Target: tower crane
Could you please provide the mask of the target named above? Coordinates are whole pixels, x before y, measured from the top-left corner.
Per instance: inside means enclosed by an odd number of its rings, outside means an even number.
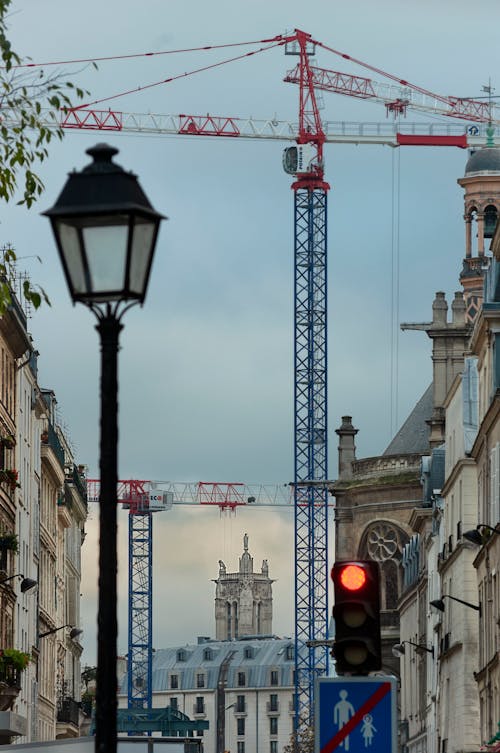
[[[467,147],[484,143],[483,124],[498,125],[494,106],[471,98],[447,97],[435,94],[351,57],[315,40],[307,32],[296,31],[261,41],[285,48],[285,53],[298,56],[298,64],[286,75],[285,81],[299,85],[299,117],[297,125],[276,120],[260,121],[231,117],[187,115],[168,116],[131,114],[84,105],[61,113],[60,128],[76,131],[136,132],[175,135],[288,140],[296,143],[283,152],[284,171],[294,176],[294,282],[295,300],[294,323],[294,463],[293,504],[295,515],[295,579],[296,665],[295,724],[310,723],[314,707],[314,679],[328,670],[327,650],[316,645],[304,650],[306,644],[328,636],[327,487],[328,472],[327,461],[327,197],[329,186],[325,179],[323,151],[326,142]],[[419,124],[365,125],[322,122],[315,90],[327,91],[385,104],[387,113],[401,116],[413,109],[464,121],[467,125]],[[151,584],[141,566],[149,557],[147,546],[141,554],[139,547],[151,540],[151,528],[139,526],[131,531],[131,574],[138,605],[143,597],[151,598]],[[392,85],[379,84],[371,79],[321,68],[310,62],[316,46],[391,79]],[[140,656],[136,669],[144,674],[145,657],[140,638],[134,634],[128,636]],[[145,487],[127,490],[130,507],[145,496]],[[139,631],[142,636],[152,629],[146,616]],[[139,693],[132,696],[135,703],[148,703],[149,699]],[[130,515],[131,527],[135,518],[151,519],[151,515]],[[146,606],[138,606],[136,611],[147,612]]]
[[[119,480],[117,491],[117,502],[129,510],[128,523],[128,543],[129,547],[128,568],[129,585],[128,606],[128,682],[127,690],[128,708],[152,709],[152,646],[153,524],[153,514],[171,509],[173,505],[202,505],[219,508],[221,512],[234,511],[239,507],[248,506],[286,507],[293,510],[294,498],[292,485],[257,484],[206,482],[184,482],[132,480]],[[100,482],[96,479],[87,479],[87,498],[89,502],[99,502]]]

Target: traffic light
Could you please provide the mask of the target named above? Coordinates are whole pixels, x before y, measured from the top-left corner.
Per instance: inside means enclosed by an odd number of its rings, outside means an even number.
[[[334,585],[334,599],[333,616],[335,620],[335,636],[332,654],[335,659],[337,674],[365,675],[372,671],[381,670],[380,605],[379,565],[374,561],[341,561],[334,564],[331,574]]]

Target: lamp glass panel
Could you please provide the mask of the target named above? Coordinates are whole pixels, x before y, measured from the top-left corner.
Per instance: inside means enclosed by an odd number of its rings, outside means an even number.
[[[151,262],[151,258],[154,250],[153,243],[155,234],[156,222],[152,220],[136,216],[132,234],[129,287],[132,292],[140,295],[145,293],[145,286],[147,283],[147,277]]]
[[[61,220],[56,221],[57,231],[66,267],[70,280],[70,285],[75,293],[84,293],[87,288],[83,262],[78,232],[73,222]]]
[[[125,275],[127,255],[128,223],[128,216],[114,216],[111,223],[96,218],[95,224],[87,224],[83,229],[83,240],[89,269],[91,293],[97,296],[101,293],[112,292],[116,293],[116,297],[121,297],[125,284]]]

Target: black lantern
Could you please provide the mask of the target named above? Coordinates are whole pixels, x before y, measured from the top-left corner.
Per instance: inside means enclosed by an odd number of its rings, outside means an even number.
[[[72,300],[86,304],[97,316],[101,347],[101,366],[99,540],[99,561],[97,637],[96,712],[95,750],[99,753],[117,753],[117,731],[117,546],[118,365],[117,361],[119,334],[122,328],[121,318],[131,305],[144,302],[161,216],[152,207],[134,175],[126,172],[111,160],[118,151],[104,143],[86,151],[95,161],[80,172],[71,173],[54,207],[44,213],[50,219]]]
[[[119,151],[105,144],[99,144],[86,151],[95,160],[80,172],[71,173],[55,205],[44,213],[50,219],[73,303],[78,301],[88,304],[119,301],[144,301],[159,227],[162,216],[154,210],[133,173],[127,172],[111,160]]]

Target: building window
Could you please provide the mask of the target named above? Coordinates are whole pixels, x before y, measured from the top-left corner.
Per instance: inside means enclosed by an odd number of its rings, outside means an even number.
[[[245,743],[242,741],[238,741],[237,744],[237,753],[245,753]]]
[[[269,721],[270,721],[270,735],[278,735],[278,718],[276,717],[271,717]]]
[[[211,661],[213,658],[213,653],[211,649],[208,648],[204,650],[203,655],[203,659],[206,661]]]
[[[276,670],[271,670],[270,675],[270,685],[273,686],[277,686],[278,684],[278,671]]]
[[[237,684],[240,688],[246,686],[246,677],[244,672],[238,672],[237,679]]]
[[[254,655],[252,647],[246,647],[244,651],[244,658],[247,659],[252,659]]]
[[[178,701],[177,697],[172,697],[170,700],[170,706],[172,709],[173,710],[178,710]]]
[[[196,679],[196,684],[197,688],[204,688],[205,686],[205,675],[203,674],[197,674]]]
[[[202,697],[196,697],[195,713],[200,714],[201,714],[205,713],[204,698]]]
[[[276,741],[270,741],[270,753],[278,753],[278,746],[277,748],[278,742]]]
[[[244,736],[245,734],[245,718],[243,717],[237,719],[237,735],[240,736]]]
[[[177,662],[185,662],[186,660],[186,654],[185,650],[182,649],[177,652]]]
[[[178,675],[174,674],[176,675],[171,675],[170,680],[170,688],[173,689],[178,689],[179,685],[178,684]]]
[[[294,659],[294,649],[292,645],[290,643],[286,648],[286,660],[288,660],[289,661]]]
[[[238,695],[237,698],[236,707],[236,711],[240,713],[244,713],[246,709],[245,704],[245,696],[243,695]]]
[[[269,710],[272,711],[278,711],[278,695],[276,694],[270,694],[269,701]]]

